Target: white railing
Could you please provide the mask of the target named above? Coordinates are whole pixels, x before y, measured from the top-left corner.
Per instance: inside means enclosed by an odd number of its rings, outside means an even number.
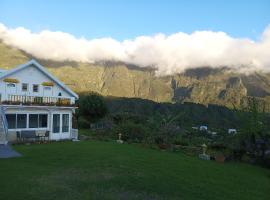
[[[78,129],[71,129],[71,135],[72,139],[78,140]]]
[[[17,95],[8,95],[8,97],[7,101],[2,101],[3,104],[21,104],[19,103],[26,104],[38,104],[42,105],[47,104],[63,105],[71,105],[73,104],[71,100],[71,98],[61,97],[53,97],[35,96]]]

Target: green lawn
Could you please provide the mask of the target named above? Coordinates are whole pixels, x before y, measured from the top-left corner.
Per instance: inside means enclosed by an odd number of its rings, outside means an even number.
[[[123,144],[123,145],[110,142],[87,141],[74,143],[71,142],[35,145],[19,145],[14,148],[24,155],[22,158],[0,159],[0,199],[42,199],[46,200],[53,199],[69,199],[73,200],[80,199],[124,199],[129,200],[136,199],[140,200],[149,199],[205,199],[209,200],[220,199],[260,199],[258,200],[270,199],[270,170],[250,165],[237,163],[221,164],[210,161],[204,161],[178,153],[164,152],[149,149],[134,145]]]

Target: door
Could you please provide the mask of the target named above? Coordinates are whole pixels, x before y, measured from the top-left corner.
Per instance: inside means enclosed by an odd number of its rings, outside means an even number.
[[[70,136],[70,119],[69,114],[62,114],[62,118],[61,133],[61,138],[64,139],[68,139]]]
[[[65,139],[69,139],[70,137],[70,115],[69,113],[65,113],[61,114],[54,113],[52,116],[52,132],[51,139],[56,140]]]
[[[61,139],[60,130],[60,114],[53,114],[52,125],[52,138],[53,140],[57,140]]]

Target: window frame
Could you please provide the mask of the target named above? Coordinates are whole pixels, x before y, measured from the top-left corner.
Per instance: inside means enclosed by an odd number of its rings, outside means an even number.
[[[51,91],[52,90],[52,86],[43,86],[44,91],[45,90],[47,90]]]
[[[8,126],[8,130],[16,129],[17,127],[17,114],[15,113],[7,113],[6,116]],[[11,116],[11,115],[15,115],[15,121],[14,119],[15,123],[15,127],[10,128],[9,126],[10,124],[9,125],[8,115]]]
[[[33,89],[33,93],[38,93],[39,91],[39,84],[33,84],[33,88],[31,89]],[[35,86],[37,90],[36,92],[35,90]]]
[[[28,118],[29,118],[28,126],[31,130],[31,128],[34,129],[39,128],[38,124],[39,126],[39,114],[29,114]],[[37,116],[37,117],[35,120],[34,118],[30,119],[31,116]],[[34,127],[33,124],[31,124],[32,125],[31,127],[30,125],[30,123],[35,123],[36,123],[36,127],[35,125]],[[36,120],[35,122],[33,121]]]
[[[40,130],[48,130],[50,129],[49,124],[49,114],[47,113],[27,113],[24,112],[20,113],[6,113],[6,118],[9,115],[15,115],[15,127],[9,128],[8,126],[8,130],[37,130],[35,129]],[[26,127],[24,128],[19,128],[18,125],[18,115],[26,115]],[[30,115],[38,115],[37,121],[37,125],[39,126],[35,127],[30,127]],[[39,121],[40,115],[46,115],[46,118],[43,119],[46,119],[46,127],[44,126],[40,126],[40,119]]]
[[[8,88],[16,88],[16,83],[6,83],[6,85]],[[12,84],[12,87],[11,86]]]
[[[69,133],[70,129],[70,115],[67,113],[63,113],[62,115],[62,119],[61,132],[64,133]],[[64,116],[67,116],[67,125],[64,126],[65,119],[64,121]],[[64,130],[64,128],[66,128],[67,126],[67,131]]]
[[[29,84],[27,83],[22,83],[22,89],[21,87],[22,91],[23,92],[28,92],[29,88]],[[26,90],[24,90],[24,86],[26,86]]]
[[[42,128],[40,129],[44,128],[48,128],[48,114],[42,114],[38,114],[38,128]],[[41,115],[45,116],[46,115],[46,118],[43,119],[46,119],[46,126],[41,126],[42,124],[41,120],[40,122],[41,116],[40,118]],[[41,125],[40,126],[40,124],[41,124]]]
[[[28,114],[22,113],[16,113],[16,129],[26,129],[28,124],[27,123],[28,120],[26,119],[28,118],[27,115]],[[18,120],[18,115],[22,116],[24,115],[27,117],[24,119],[25,121],[25,127],[18,127],[18,123],[19,125]]]
[[[61,128],[61,114],[55,113],[51,116],[53,116],[52,119],[52,133],[55,134],[60,134]],[[55,125],[57,121],[57,125],[58,125],[59,122],[59,125],[60,126],[55,126]]]

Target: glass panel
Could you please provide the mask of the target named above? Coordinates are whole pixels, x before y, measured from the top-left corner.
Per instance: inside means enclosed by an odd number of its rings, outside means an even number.
[[[23,83],[22,86],[22,91],[28,91],[28,84],[27,83]]]
[[[27,120],[27,115],[25,114],[17,114],[17,128],[26,128]]]
[[[6,116],[8,124],[8,129],[15,129],[16,127],[16,114],[6,114]]]
[[[53,114],[53,133],[59,133],[60,131],[60,114]]]
[[[51,88],[50,86],[49,86],[44,86],[44,90],[49,90],[50,92]]]
[[[8,82],[7,87],[14,87],[17,86],[13,83],[9,83]]]
[[[29,128],[38,128],[38,114],[30,114],[29,117]]]
[[[62,132],[69,132],[69,114],[63,114],[62,117]]]
[[[39,90],[39,85],[33,85],[33,92],[38,92]]]
[[[47,128],[47,116],[49,115],[45,114],[39,114],[39,128]]]

